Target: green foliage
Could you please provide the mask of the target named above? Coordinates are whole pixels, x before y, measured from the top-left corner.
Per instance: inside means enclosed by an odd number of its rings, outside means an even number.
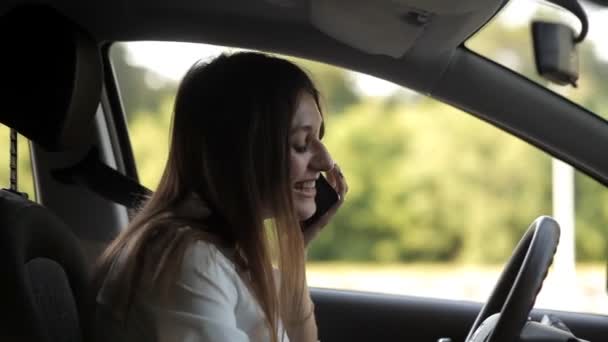
[[[328,122],[326,143],[347,176],[351,190],[343,207],[310,252],[311,258],[321,260],[363,260],[400,261],[423,260],[427,261],[450,260],[495,262],[504,260],[529,224],[538,215],[550,213],[550,160],[544,154],[503,132],[448,106],[425,100],[409,106],[400,105],[387,112],[383,103],[367,101]],[[356,246],[342,248],[337,246]]]
[[[171,122],[174,98],[172,97],[166,97],[160,102],[161,104],[155,112],[138,111],[134,113],[130,126],[129,133],[131,137],[132,148],[134,152],[135,161],[138,169],[138,174],[141,184],[151,189],[156,189],[166,162],[170,142],[169,129]]]

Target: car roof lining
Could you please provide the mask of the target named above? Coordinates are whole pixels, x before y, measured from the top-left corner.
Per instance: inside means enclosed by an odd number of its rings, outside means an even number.
[[[228,23],[242,31],[256,28],[258,22],[270,23],[274,28],[293,25],[305,26],[311,31],[318,31],[338,41],[368,54],[381,54],[399,58],[406,54],[423,54],[453,49],[459,45],[484,24],[503,6],[506,0],[463,0],[459,1],[431,0],[243,0],[212,1],[178,0],[168,2],[160,0],[112,0],[82,5],[76,0],[65,0],[60,3],[62,8],[72,13],[93,32],[98,32],[100,39],[114,40],[127,32],[136,31],[143,23],[146,32],[164,31],[173,27],[188,27],[208,20],[212,17],[221,18],[221,25]],[[425,17],[424,22],[415,20],[412,13],[422,13]],[[149,27],[139,20],[157,17]],[[105,20],[112,20],[111,26]]]
[[[83,3],[77,0],[66,0],[58,1],[46,0],[84,27],[100,41],[158,40],[203,42],[284,52],[287,48],[292,54],[305,57],[307,49],[331,49],[341,55],[356,53],[357,59],[363,60],[368,59],[397,66],[403,73],[413,75],[391,81],[406,82],[406,86],[423,92],[442,71],[452,51],[488,21],[504,4],[505,0],[465,0],[456,2],[440,0],[380,0],[372,2],[365,0],[249,0],[206,1],[178,0],[169,2],[158,0],[116,0]],[[407,14],[413,12],[428,14],[427,22],[417,26]],[[400,74],[391,69],[387,76]],[[340,57],[333,60],[339,63]],[[22,0],[13,0],[16,4]]]
[[[501,5],[501,0],[486,1],[470,0],[455,2],[432,0],[427,1],[417,0],[370,1],[362,0],[310,0],[310,21],[314,27],[338,41],[369,54],[380,54],[398,58],[403,57],[406,53],[417,54],[430,49],[436,54],[456,48],[473,32],[490,18]]]

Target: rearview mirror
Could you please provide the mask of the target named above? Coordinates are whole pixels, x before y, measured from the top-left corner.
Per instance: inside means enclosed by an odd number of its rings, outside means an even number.
[[[576,48],[575,35],[574,30],[563,24],[535,21],[532,26],[535,60],[538,73],[546,79],[554,83],[562,85],[570,84],[575,87],[579,76],[578,57],[578,53]]]

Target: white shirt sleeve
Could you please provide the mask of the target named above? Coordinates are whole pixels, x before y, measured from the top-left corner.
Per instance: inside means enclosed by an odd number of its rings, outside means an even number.
[[[154,309],[157,325],[157,332],[158,342],[204,342],[208,341],[221,342],[249,342],[248,335],[237,327],[235,309],[239,296],[234,277],[238,276],[216,248],[209,244],[196,244],[185,253],[181,273],[176,282],[173,299],[170,306],[158,307]]]

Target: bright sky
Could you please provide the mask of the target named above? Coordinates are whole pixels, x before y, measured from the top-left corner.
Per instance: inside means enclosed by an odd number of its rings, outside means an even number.
[[[225,51],[234,51],[234,49],[203,44],[169,42],[134,42],[127,45],[132,58],[131,63],[147,67],[154,70],[160,74],[171,79],[180,80],[194,62],[202,58],[212,58]],[[360,91],[369,96],[384,96],[389,95],[400,87],[392,83],[367,75],[353,72],[353,76]]]
[[[132,58],[132,63],[150,68],[162,75],[171,79],[179,80],[191,65],[200,58],[213,57],[228,49],[226,48],[202,44],[155,42],[137,42],[128,44],[128,48]],[[595,43],[596,49],[601,58],[608,60],[608,39],[605,34],[608,30],[608,10],[585,6],[589,17],[590,29],[587,39]],[[538,1],[532,0],[519,0],[511,2],[499,16],[506,24],[516,26],[528,24],[538,5]],[[388,96],[400,87],[396,85],[374,77],[358,73],[353,73],[353,77],[359,90],[364,94],[370,96]],[[578,31],[580,27],[578,20],[572,15],[560,8],[555,8],[555,14]],[[543,2],[544,6],[548,4]]]

